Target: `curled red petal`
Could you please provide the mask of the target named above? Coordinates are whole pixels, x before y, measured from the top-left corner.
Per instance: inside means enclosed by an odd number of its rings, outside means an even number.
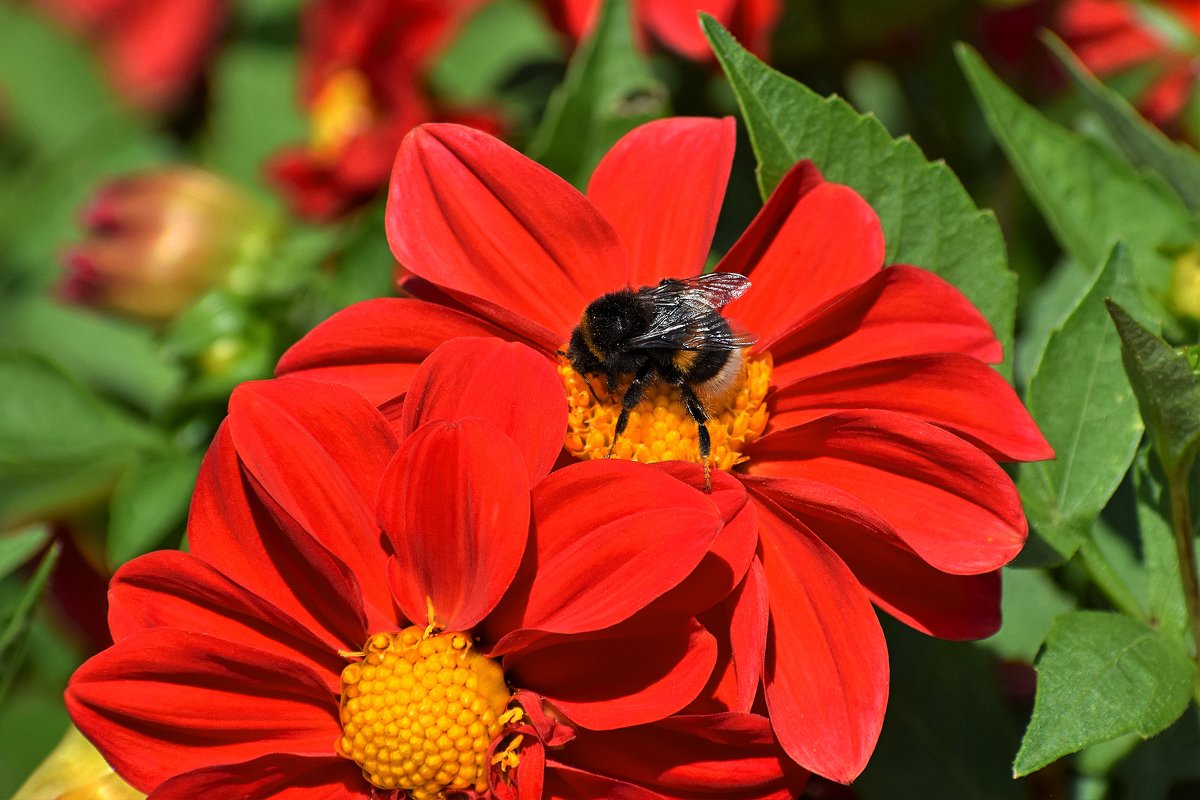
[[[1053,451],[1010,385],[994,370],[977,359],[950,353],[904,357],[875,361],[800,379],[776,391],[772,396],[770,424],[774,430],[797,426],[831,411],[841,409],[876,409],[902,412],[942,427],[973,443],[997,460],[1035,461],[1054,457]]]
[[[533,484],[549,473],[563,446],[563,434],[567,421],[567,405],[561,382],[548,358],[524,345],[491,338],[463,338],[448,342],[435,350],[413,377],[402,412],[403,428],[409,434],[428,421],[476,417],[488,420],[514,444],[524,459],[529,485]]]
[[[302,756],[287,754],[271,754],[249,761],[194,770],[169,779],[154,790],[154,800],[189,800],[235,796],[241,800],[363,800],[366,785],[359,768],[353,761],[337,756]]]
[[[136,633],[89,660],[75,672],[64,696],[71,719],[124,779],[145,793],[166,779],[189,771],[236,763],[274,754],[333,755],[333,742],[340,732],[337,702],[322,679],[306,667],[281,654],[244,647],[232,648],[222,640],[182,630],[159,628]]]
[[[758,349],[771,351],[774,360],[773,385],[785,386],[803,377],[888,358],[935,353],[960,353],[992,364],[1002,360],[1001,347],[985,318],[957,288],[930,272],[912,266],[891,266],[815,312],[789,330],[759,341]]]
[[[769,497],[794,515],[837,553],[867,590],[875,604],[912,628],[944,639],[969,640],[991,636],[1000,626],[1000,585],[997,571],[974,575],[952,575],[930,566],[900,539],[889,524],[855,498],[819,482],[775,477],[762,479],[750,477],[746,480],[755,492]]]
[[[702,118],[668,118],[639,126],[619,140],[598,163],[587,188],[587,197],[615,228],[630,255],[629,286],[638,287],[657,284],[662,278],[696,275],[703,271],[728,181],[733,156],[736,134],[733,118],[718,119]],[[700,30],[694,7],[683,12],[707,53],[707,44]],[[655,4],[647,4],[647,14]]]
[[[126,564],[113,576],[109,591],[109,624],[115,641],[119,641],[148,628],[173,627],[218,638],[234,646],[243,646],[274,652],[284,652],[291,659],[308,666],[325,679],[333,693],[340,688],[340,672],[346,663],[328,643],[267,601],[246,590],[191,554],[175,551],[159,551],[145,555]]]
[[[487,134],[460,125],[430,124],[417,127],[404,138],[397,155],[390,184],[386,228],[395,258],[409,271],[444,288],[479,298],[521,315],[566,340],[587,302],[624,284],[629,276],[626,260],[618,235],[582,195],[560,178]]]
[[[524,461],[512,442],[492,425],[475,417],[455,422],[430,422],[410,435],[383,475],[378,494],[377,519],[392,541],[395,555],[389,566],[392,593],[405,616],[414,621],[427,620],[427,601],[432,603],[437,624],[456,631],[470,629],[492,610],[511,582],[523,557],[529,529],[529,493]]]
[[[506,677],[547,699],[576,725],[596,730],[620,728],[661,719],[682,709],[695,698],[710,677],[718,651],[715,640],[696,620],[651,632],[635,631],[623,636],[617,628],[591,638],[583,636],[554,637],[551,643],[510,653],[503,660]]]
[[[718,605],[701,615],[700,622],[716,636],[720,648],[716,667],[708,685],[687,711],[697,714],[729,711],[748,712],[754,707],[763,673],[769,622],[769,592],[761,561],[754,557],[742,581],[731,595]]]
[[[637,616],[644,621],[663,617],[688,618],[710,608],[734,591],[742,579],[753,558],[757,542],[757,523],[754,504],[750,503],[744,485],[729,473],[718,471],[712,475],[711,491],[708,496],[716,506],[723,520],[722,529],[697,567],[683,582],[656,600]],[[653,466],[698,490],[704,490],[704,471],[699,465],[680,461],[659,462]]]
[[[554,472],[532,489],[533,527],[531,550],[511,588],[487,624],[493,640],[523,628],[560,634],[601,630],[623,621],[678,584],[696,568],[722,529],[722,518],[712,501],[703,493],[658,470],[633,462],[612,460],[580,462]]]
[[[226,422],[220,426],[201,466],[187,524],[190,551],[248,590],[283,610],[335,649],[361,646],[367,625],[362,596],[354,574],[322,544],[294,524],[281,525],[278,516],[271,515],[244,475]]]
[[[806,782],[807,774],[790,761],[774,738],[769,721],[760,715],[729,713],[723,714],[676,716],[646,725],[609,731],[581,731],[565,750],[551,754],[554,762],[653,790],[659,797],[688,798],[716,797],[749,800],[783,800],[797,797]]]
[[[811,162],[802,161],[788,171],[755,219],[718,265],[717,270],[746,274],[752,282],[751,290],[728,306],[725,313],[759,336],[761,342],[771,341],[835,297],[855,287],[878,273],[883,264],[885,249],[880,221],[868,202],[847,186],[826,182]]]
[[[849,783],[862,771],[872,752],[881,730],[888,692],[888,662],[886,644],[868,596],[843,562],[807,529],[769,501],[755,499],[759,504],[761,556],[770,594],[771,620],[763,689],[775,733],[787,753],[802,767],[838,782]]]
[[[383,620],[391,614],[391,600],[385,577],[386,557],[372,511],[380,479],[397,443],[386,419],[362,397],[347,387],[289,378],[240,384],[230,398],[229,427],[240,459],[263,492],[315,539],[324,544],[353,571],[365,599]]]
[[[466,312],[414,299],[381,298],[357,303],[335,314],[308,333],[282,356],[276,368],[277,376],[288,375],[349,386],[377,405],[405,392],[413,374],[428,355],[443,342],[462,336],[493,336],[508,338],[499,328]]]
[[[753,476],[793,478],[826,484],[860,499],[894,530],[901,540],[931,566],[953,574],[976,574],[995,570],[1015,558],[1027,538],[1027,524],[1015,486],[1003,469],[974,446],[943,430],[903,414],[881,411],[837,411],[795,428],[772,433],[753,444],[749,471]]]

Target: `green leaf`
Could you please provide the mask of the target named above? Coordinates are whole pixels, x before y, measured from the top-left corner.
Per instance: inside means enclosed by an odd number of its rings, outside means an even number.
[[[46,362],[30,354],[0,351],[0,461],[11,463],[56,463],[81,459],[114,449],[133,447],[148,447],[158,443],[153,432],[127,414],[105,403]]]
[[[0,5],[0,84],[5,86],[5,111],[6,123],[29,134],[38,146],[53,150],[78,136],[94,124],[97,118],[112,112],[113,97],[101,78],[100,68],[79,43],[25,8],[5,3]]]
[[[1076,611],[1059,617],[1047,640],[1046,647],[1037,665],[1038,685],[1033,717],[1014,763],[1014,775],[1025,775],[1083,747],[1132,732],[1147,738],[1171,725],[1188,706],[1196,667],[1179,644],[1137,621],[1114,612]]]
[[[262,166],[267,157],[285,145],[306,140],[308,124],[297,105],[296,77],[299,73],[296,51],[247,42],[238,42],[224,49],[214,74],[212,95],[214,103],[205,154],[208,165],[247,186],[256,186],[272,197],[262,182]]]
[[[31,618],[36,609],[47,582],[60,554],[61,547],[56,543],[43,556],[33,576],[26,585],[16,604],[6,618],[0,634],[0,704],[20,667],[24,650],[23,646],[30,627]]]
[[[1185,356],[1175,351],[1170,345],[1140,324],[1115,301],[1109,300],[1107,305],[1120,338],[1123,361],[1140,406],[1142,415],[1167,474],[1189,470],[1200,442],[1200,379],[1191,369]]]
[[[489,104],[503,88],[503,83],[522,67],[533,62],[560,58],[561,46],[555,32],[549,29],[545,15],[531,4],[517,0],[492,0],[471,16],[454,41],[438,59],[429,74],[429,82],[439,97],[460,105]]]
[[[800,159],[811,159],[827,179],[851,186],[869,202],[879,216],[887,243],[886,262],[913,264],[934,271],[958,287],[986,316],[1004,347],[1007,373],[1011,365],[1016,293],[1015,275],[1008,271],[1002,234],[993,213],[979,210],[956,177],[943,162],[929,163],[915,143],[905,137],[895,141],[874,117],[860,115],[838,97],[825,98],[762,63],[742,47],[712,17],[702,16],[702,25],[734,91],[758,161],[758,183],[764,199],[787,171]]]
[[[45,361],[26,353],[0,351],[0,527],[40,511],[62,510],[57,507],[87,500],[111,485],[120,469],[140,451],[162,447],[161,435],[123,411],[101,400]]]
[[[0,308],[0,345],[37,353],[98,391],[114,396],[150,412],[162,409],[177,392],[183,379],[182,369],[164,358],[151,331],[144,327],[74,308],[59,305],[38,296]]]
[[[0,579],[5,578],[24,563],[46,544],[50,535],[49,529],[43,525],[36,525],[29,528],[0,535]]]
[[[666,88],[654,77],[646,60],[634,43],[629,0],[605,0],[592,33],[576,51],[563,82],[550,98],[545,115],[528,147],[527,154],[580,188],[585,186],[596,164],[619,138],[636,126],[665,115],[669,109]]]
[[[1056,617],[1074,609],[1077,605],[1074,598],[1059,588],[1044,570],[1005,568],[1002,572],[1001,610],[1003,622],[999,632],[978,644],[1004,659],[1032,663],[1052,626]]]
[[[1059,60],[1067,69],[1075,85],[1088,105],[1096,114],[1107,132],[1128,159],[1137,166],[1154,172],[1168,182],[1186,204],[1194,210],[1200,209],[1200,154],[1184,144],[1171,141],[1155,126],[1145,121],[1124,98],[1096,79],[1061,40],[1052,34],[1046,33],[1045,40]]]
[[[1161,734],[1135,749],[1114,771],[1124,791],[1119,795],[1124,800],[1184,800],[1195,796],[1196,785],[1200,783],[1200,727],[1200,708],[1193,706],[1181,719]]]
[[[1143,450],[1135,464],[1133,475],[1137,499],[1137,516],[1146,576],[1146,605],[1149,624],[1182,641],[1187,627],[1187,611],[1181,583],[1178,556],[1172,527],[1170,502],[1165,479]]]
[[[1018,728],[987,677],[996,675],[996,665],[985,652],[965,645],[936,640],[889,621],[885,623],[891,667],[892,682],[883,731],[870,763],[854,784],[855,794],[865,800],[893,800],[898,797],[968,800],[1016,800],[1025,796],[1020,786],[1011,779],[1009,763],[1018,741]]]
[[[107,561],[114,568],[137,556],[153,549],[178,528],[181,532],[200,465],[201,453],[170,453],[135,462],[125,472],[117,484],[111,501],[107,545]]]
[[[1121,365],[1118,337],[1108,320],[1102,300],[1112,296],[1136,303],[1137,291],[1133,283],[1127,249],[1118,245],[1068,317],[1051,335],[1042,358],[1028,385],[1026,404],[1056,454],[1056,460],[1020,465],[1018,484],[1029,518],[1037,530],[1065,559],[1075,552],[1097,514],[1104,508],[1132,462],[1143,430],[1134,396]]]
[[[1198,229],[1186,206],[1156,180],[1145,177],[1104,146],[1054,124],[1023,101],[990,71],[981,58],[970,48],[960,44],[957,55],[991,129],[1023,183],[1046,218],[1063,248],[1082,265],[1101,264],[1117,240],[1128,245],[1136,277],[1154,305],[1160,306],[1168,291],[1172,260],[1161,248],[1195,240]]]

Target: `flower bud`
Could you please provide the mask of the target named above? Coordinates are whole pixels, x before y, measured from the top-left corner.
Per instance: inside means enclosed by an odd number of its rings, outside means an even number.
[[[171,319],[209,289],[227,285],[238,267],[253,263],[265,249],[274,225],[270,215],[236,185],[208,171],[177,166],[126,175],[103,186],[83,213],[82,222],[87,232],[83,242],[72,247],[65,256],[66,275],[59,289],[65,298],[146,319],[159,321]]]
[[[1172,308],[1180,315],[1200,320],[1200,243],[1182,252],[1176,256],[1172,272],[1170,295]]]
[[[145,796],[123,781],[86,738],[72,725],[56,747],[35,770],[17,792],[12,800],[144,800]]]

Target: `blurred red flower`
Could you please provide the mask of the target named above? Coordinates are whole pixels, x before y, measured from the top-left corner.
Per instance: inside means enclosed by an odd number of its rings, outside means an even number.
[[[748,568],[753,529],[740,518],[747,497],[734,480],[708,496],[669,471],[616,461],[579,464],[551,473],[566,413],[554,371],[543,357],[518,344],[476,339],[450,343],[431,358],[390,420],[348,388],[290,378],[240,386],[202,467],[189,521],[190,552],[157,552],[129,562],[112,579],[109,620],[115,644],[77,670],[66,693],[67,708],[78,727],[132,786],[162,799],[206,796],[364,798],[403,788],[415,799],[450,792],[513,798],[610,796],[620,788],[640,797],[793,798],[805,779],[783,756],[764,718],[747,712],[673,716],[704,690],[717,657],[717,642],[687,609],[712,603],[711,584],[688,577],[703,565]],[[530,390],[520,404],[495,403],[497,386]]]
[[[1200,52],[1182,46],[1147,20],[1139,3],[1122,0],[1068,0],[1059,11],[1055,29],[1091,71],[1102,77],[1144,65],[1153,68],[1154,78],[1137,100],[1139,108],[1146,117],[1160,125],[1171,123],[1179,115],[1200,79]],[[1160,12],[1172,15],[1182,28],[1200,38],[1200,0],[1162,0],[1151,5]]]
[[[888,692],[887,652],[871,602],[920,631],[951,640],[986,637],[999,626],[999,569],[1019,552],[1028,534],[1017,491],[998,462],[1046,459],[1053,454],[1013,391],[987,364],[1001,360],[1001,348],[985,319],[957,289],[930,272],[904,264],[883,269],[884,241],[878,217],[853,189],[827,182],[805,161],[792,168],[717,270],[748,274],[754,285],[725,310],[735,324],[759,337],[744,359],[741,387],[725,408],[710,408],[715,462],[749,489],[757,515],[758,551],[737,593],[704,618],[712,629],[728,629],[737,674],[725,673],[717,701],[738,712],[752,708],[761,677],[775,733],[798,764],[845,783],[863,769],[879,733]],[[283,356],[277,371],[350,385],[378,404],[402,392],[433,346],[456,336],[491,336],[529,343],[558,364],[571,405],[566,449],[586,459],[607,456],[618,404],[612,397],[595,400],[557,355],[589,302],[607,292],[703,271],[733,156],[733,120],[669,119],[642,126],[623,138],[599,164],[584,196],[553,174],[483,133],[452,125],[423,125],[404,139],[393,172],[387,227],[393,253],[412,276],[405,287],[429,299],[369,300],[330,318]],[[616,454],[648,461],[694,456],[695,426],[682,412],[675,392],[661,391],[617,444]]]
[[[113,85],[122,96],[135,106],[157,112],[169,111],[187,96],[188,92],[196,87],[228,14],[227,0],[33,0],[36,4],[62,25],[84,37],[94,45]]]
[[[317,221],[329,221],[373,197],[385,186],[396,148],[405,133],[420,122],[452,118],[436,107],[425,91],[423,79],[433,60],[470,13],[483,3],[479,0],[309,0],[303,18],[301,101],[311,120],[311,141],[278,152],[266,165],[268,179],[283,194],[295,214]],[[492,130],[496,123],[482,114],[476,119],[459,118]]]
[[[769,57],[771,36],[782,10],[780,0],[708,0],[704,2],[669,0],[632,0],[633,13],[642,31],[675,53],[693,61],[707,61],[712,59],[712,53],[700,26],[698,15],[701,11],[710,14],[729,30],[749,49],[764,60]],[[576,40],[583,38],[594,24],[601,4],[599,0],[545,0],[545,4],[555,24]]]

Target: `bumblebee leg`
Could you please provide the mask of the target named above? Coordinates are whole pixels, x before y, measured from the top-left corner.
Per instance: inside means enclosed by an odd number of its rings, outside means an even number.
[[[697,424],[697,432],[700,457],[704,468],[705,484],[705,492],[711,492],[711,476],[709,459],[711,451],[711,440],[707,425],[708,413],[691,387],[682,381],[677,384],[683,401],[686,408]]]
[[[612,457],[617,441],[627,426],[630,412],[640,401],[649,382],[654,373],[655,368],[652,362],[648,362],[639,369],[630,385],[622,398],[622,409],[618,417],[612,441],[606,458]]]

